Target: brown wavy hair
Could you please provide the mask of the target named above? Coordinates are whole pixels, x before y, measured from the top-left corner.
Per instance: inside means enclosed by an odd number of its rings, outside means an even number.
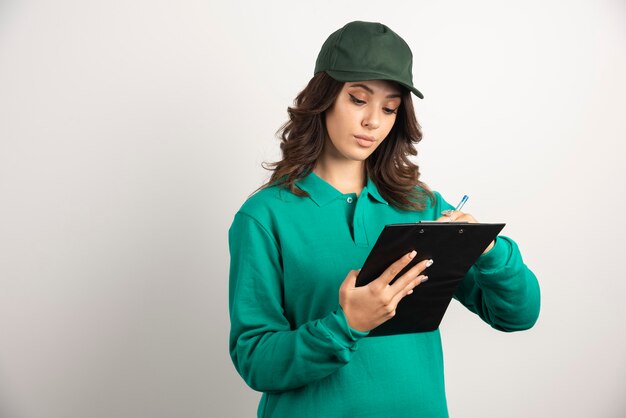
[[[309,174],[321,154],[326,137],[325,113],[333,104],[344,84],[334,79],[324,72],[316,74],[294,100],[294,107],[288,107],[289,120],[275,133],[281,140],[280,147],[283,158],[277,162],[261,164],[264,168],[273,172],[269,180],[256,191],[275,185],[287,188],[293,193],[299,196],[308,196],[308,193],[298,188],[294,183]],[[419,180],[420,175],[419,167],[410,160],[408,156],[416,156],[417,152],[414,145],[420,142],[422,138],[421,128],[415,116],[410,90],[398,85],[402,91],[402,98],[395,123],[387,137],[367,159],[365,164],[366,172],[378,189],[382,197],[395,207],[406,210],[424,210],[427,198],[434,202],[435,198],[428,186]]]

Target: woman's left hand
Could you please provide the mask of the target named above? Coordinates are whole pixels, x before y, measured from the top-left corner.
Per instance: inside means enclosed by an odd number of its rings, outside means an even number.
[[[438,222],[459,222],[478,223],[478,221],[470,214],[459,211],[449,211],[447,215],[441,217],[436,220]],[[483,252],[484,254],[491,250],[495,244],[495,241],[492,241],[489,245]]]

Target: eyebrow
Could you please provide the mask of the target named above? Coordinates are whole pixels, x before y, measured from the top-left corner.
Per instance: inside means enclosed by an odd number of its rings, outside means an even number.
[[[356,83],[349,86],[350,87],[359,87],[364,89],[370,93],[370,94],[374,94],[374,91],[368,86],[364,84],[360,83]],[[387,95],[386,98],[400,98],[403,96],[400,94],[389,94],[391,95]]]

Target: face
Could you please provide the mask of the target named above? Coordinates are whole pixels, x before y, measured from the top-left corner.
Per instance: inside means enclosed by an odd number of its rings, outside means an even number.
[[[401,101],[401,89],[394,83],[382,80],[367,80],[369,81],[346,82],[330,109],[326,111],[325,117],[328,136],[325,143],[324,156],[336,159],[344,159],[356,161],[365,161],[385,139],[393,127]]]

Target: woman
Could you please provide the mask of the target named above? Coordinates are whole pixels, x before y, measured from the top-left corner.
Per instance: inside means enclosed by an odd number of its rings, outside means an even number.
[[[381,23],[352,22],[330,35],[319,53],[314,76],[289,110],[290,119],[282,128],[282,160],[272,165],[272,179],[242,205],[229,229],[230,264],[230,353],[235,366],[250,387],[263,393],[257,414],[262,417],[447,417],[440,331],[365,338],[372,329],[394,316],[396,305],[427,277],[430,261],[420,262],[389,286],[390,281],[416,254],[404,255],[368,286],[354,287],[358,268],[362,265],[385,224],[425,220],[477,222],[471,215],[454,210],[441,217],[442,211],[454,208],[419,180],[419,168],[407,158],[417,154],[413,146],[421,140],[421,131],[414,114],[411,93],[423,97],[411,82],[412,53],[403,39]],[[505,332],[527,329],[535,323],[539,310],[539,289],[535,276],[524,264],[515,242],[501,235],[492,242],[464,278],[454,297],[492,326]]]

